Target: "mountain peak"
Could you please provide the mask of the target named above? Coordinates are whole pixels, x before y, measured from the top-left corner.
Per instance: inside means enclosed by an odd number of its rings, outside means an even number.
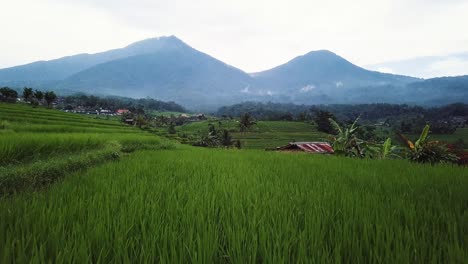
[[[325,49],[321,49],[323,50],[317,50],[311,51],[305,54],[304,56],[311,55],[328,55],[339,56],[337,55],[333,52]]]
[[[314,51],[311,51],[301,56],[299,56],[292,60],[300,59],[298,60],[302,60],[305,59],[310,60],[308,59],[323,61],[327,61],[331,60],[336,61],[346,61],[343,58],[333,52],[332,52],[328,50],[318,50]]]
[[[151,38],[132,43],[124,48],[125,49],[132,50],[136,50],[141,53],[151,53],[162,48],[173,48],[188,47],[188,45],[174,35],[166,36]]]

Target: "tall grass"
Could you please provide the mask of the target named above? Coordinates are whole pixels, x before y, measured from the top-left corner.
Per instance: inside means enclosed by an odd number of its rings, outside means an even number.
[[[114,121],[98,120],[75,114],[71,114],[49,109],[33,108],[23,105],[16,105],[0,104],[0,119],[4,118],[9,121],[0,120],[0,193],[9,193],[50,183],[78,168],[86,168],[110,159],[120,153],[128,153],[136,150],[151,149],[166,149],[174,147],[172,143],[138,129],[126,126]]]
[[[462,263],[468,258],[466,232],[467,228],[468,174],[464,168],[445,166],[436,167],[411,164],[405,161],[373,161],[297,154],[272,153],[260,151],[228,151],[187,148],[179,150],[142,152],[67,178],[47,191],[33,194],[24,193],[0,202],[0,262],[145,262],[186,263],[191,262],[254,263],[294,263],[298,262],[327,263]]]
[[[105,142],[102,137],[94,135],[72,134],[35,133],[23,133],[19,134],[13,133],[0,137],[0,165],[4,165],[12,163],[18,163],[36,158],[47,157],[57,155],[102,147]]]

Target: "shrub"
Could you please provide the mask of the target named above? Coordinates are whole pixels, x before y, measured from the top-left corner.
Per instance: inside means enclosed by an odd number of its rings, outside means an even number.
[[[458,157],[448,149],[446,145],[438,141],[428,141],[430,126],[426,125],[423,130],[420,136],[414,143],[399,132],[398,135],[408,149],[408,153],[407,156],[410,161],[421,163],[429,163],[431,164],[456,162],[458,159]]]

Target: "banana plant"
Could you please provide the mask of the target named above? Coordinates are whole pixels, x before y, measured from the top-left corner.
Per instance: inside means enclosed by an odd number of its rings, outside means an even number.
[[[391,138],[387,138],[383,144],[371,145],[368,146],[369,151],[370,153],[370,157],[375,158],[381,159],[396,158],[402,158],[397,154],[398,148],[398,147],[392,144]]]
[[[333,147],[336,153],[341,154],[348,156],[353,156],[364,157],[364,151],[361,145],[365,142],[357,137],[357,133],[358,127],[357,123],[359,119],[359,116],[350,126],[346,127],[342,127],[334,120],[330,118],[329,120],[331,124],[335,129],[337,131],[337,135],[331,137]]]
[[[423,130],[420,136],[414,143],[406,137],[400,133],[396,133],[408,149],[408,153],[407,157],[412,161],[422,163],[432,163],[430,164],[456,162],[458,159],[458,157],[448,149],[446,145],[438,141],[428,141],[430,126],[426,125]]]
[[[414,143],[406,137],[400,133],[396,133],[399,137],[408,148],[409,150],[413,151],[417,151],[426,143],[428,136],[430,128],[429,124],[428,126],[427,124],[423,129],[421,134],[420,136]]]

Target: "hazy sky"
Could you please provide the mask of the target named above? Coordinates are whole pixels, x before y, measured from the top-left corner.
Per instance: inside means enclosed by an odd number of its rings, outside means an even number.
[[[0,22],[0,68],[46,59],[51,59],[79,53],[92,53],[120,47],[145,38],[163,35],[175,35],[193,47],[209,54],[227,63],[249,72],[259,71],[276,66],[311,50],[328,49],[359,65],[369,65],[383,62],[409,59],[414,57],[455,54],[468,51],[468,0],[291,0],[283,1],[265,0],[90,0],[0,0],[1,17]],[[461,73],[468,62],[459,61],[449,67],[442,65]],[[452,75],[449,70],[441,74]]]

